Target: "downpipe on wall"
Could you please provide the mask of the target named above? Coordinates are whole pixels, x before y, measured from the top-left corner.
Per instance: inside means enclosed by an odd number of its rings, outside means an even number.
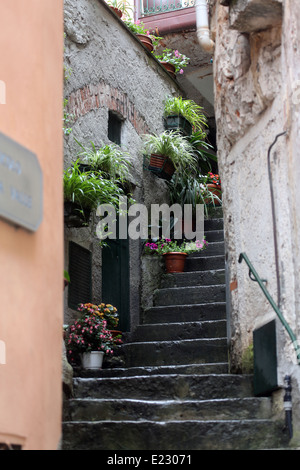
[[[293,436],[292,415],[292,397],[291,390],[292,392],[291,381],[291,377],[287,374],[284,379],[285,385],[284,405],[285,415],[285,423],[286,427],[288,430],[290,438],[294,437]]]
[[[208,14],[207,0],[196,0],[196,17],[197,35],[199,43],[201,47],[205,52],[212,53],[214,49],[214,41],[210,37]]]

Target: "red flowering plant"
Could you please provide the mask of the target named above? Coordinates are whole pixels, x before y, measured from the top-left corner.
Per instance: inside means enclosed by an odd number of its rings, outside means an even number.
[[[221,186],[221,182],[220,178],[218,174],[214,174],[211,172],[208,173],[206,184],[215,184],[219,186]]]
[[[68,359],[71,364],[76,365],[80,363],[80,355],[85,352],[96,351],[102,351],[106,355],[112,355],[113,353],[114,343],[113,338],[109,330],[107,330],[107,322],[96,315],[92,315],[90,316],[85,316],[77,320],[71,325],[66,333],[66,350]]]
[[[109,304],[102,303],[98,305],[91,303],[87,303],[83,304],[79,304],[78,309],[83,315],[88,316],[93,315],[107,322],[107,329],[111,330],[117,328],[119,321],[119,315],[117,311],[117,308]]]

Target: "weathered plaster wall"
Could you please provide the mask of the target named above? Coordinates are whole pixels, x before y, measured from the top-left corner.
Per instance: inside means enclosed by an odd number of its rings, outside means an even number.
[[[42,221],[36,232],[31,232],[0,219],[0,278],[1,288],[0,347],[5,346],[5,359],[0,351],[0,443],[21,445],[24,450],[58,450],[61,438],[62,400],[62,363],[63,278],[63,235],[62,212],[63,198],[61,181],[63,149],[61,122],[62,112],[63,22],[63,0],[27,0],[16,0],[1,5],[0,28],[1,61],[1,79],[6,85],[6,102],[1,104],[0,131],[35,154],[40,166],[43,179],[42,197],[43,201]],[[28,185],[30,193],[34,198],[41,195],[33,193],[32,180]],[[2,166],[0,179],[2,184],[4,175]],[[13,184],[13,177],[6,185]],[[19,158],[15,153],[10,158]]]
[[[239,254],[245,251],[261,278],[267,279],[267,288],[299,339],[299,206],[296,195],[296,183],[299,179],[299,101],[297,93],[299,82],[299,30],[300,4],[290,1],[282,2],[283,13],[281,19],[278,14],[281,2],[273,0],[262,2],[258,0],[231,1],[232,9],[218,1],[211,2],[211,27],[216,46],[214,58],[215,88],[215,108],[217,128],[219,169],[222,181],[227,264],[231,289],[229,302],[231,328],[232,368],[238,370],[243,352],[251,342],[253,330],[276,316],[255,282],[249,281],[247,264],[238,262]],[[279,321],[278,324],[278,380],[282,386],[285,373],[292,373],[295,389],[295,405],[299,402],[300,375],[293,346]],[[254,8],[259,3],[275,14],[274,7],[276,3],[276,15],[266,13],[266,28],[254,20],[259,10]],[[271,179],[268,172],[268,150],[278,134],[287,131],[287,135],[279,137],[271,152]],[[275,216],[273,220],[271,207],[270,179],[274,189]],[[274,242],[274,232],[278,239],[278,251],[276,256]],[[278,268],[279,282],[277,286],[276,263]]]
[[[166,73],[162,67],[101,0],[65,0],[65,62],[68,72],[68,78],[65,84],[65,96],[68,100],[68,111],[75,116],[71,134],[65,138],[65,167],[74,160],[79,148],[75,140],[88,145],[91,140],[97,145],[109,143],[107,135],[108,129],[108,114],[110,110],[117,112],[123,120],[122,133],[122,147],[129,151],[134,161],[133,178],[135,184],[134,197],[136,201],[148,205],[165,201],[166,193],[166,186],[164,182],[143,169],[143,161],[141,153],[141,135],[148,132],[163,132],[163,102],[166,96],[180,91],[176,82]],[[101,301],[101,250],[96,239],[91,236],[91,229],[66,229],[65,233],[67,261],[67,241],[72,240],[91,250],[94,254],[93,281],[94,301]],[[132,327],[139,323],[141,267],[140,241],[130,241],[130,279],[131,323]],[[75,313],[66,309],[66,322]]]

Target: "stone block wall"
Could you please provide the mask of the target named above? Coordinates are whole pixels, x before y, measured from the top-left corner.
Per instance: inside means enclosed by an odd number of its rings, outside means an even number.
[[[89,146],[90,140],[97,146],[109,143],[108,134],[108,119],[110,111],[115,112],[122,122],[121,139],[121,147],[130,153],[134,163],[132,172],[133,196],[136,201],[149,207],[151,203],[161,203],[167,200],[166,184],[161,180],[145,169],[141,149],[141,137],[143,133],[163,131],[163,101],[169,95],[181,93],[179,86],[165,71],[161,65],[116,16],[103,0],[64,0],[65,18],[65,63],[66,75],[64,96],[68,101],[67,110],[73,117],[71,124],[72,132],[65,137],[65,167],[69,166],[80,149],[76,141]],[[86,229],[65,228],[65,259],[68,260],[68,242],[71,240],[91,250],[93,254],[93,289],[95,302],[101,301],[102,258],[98,239],[93,236],[93,226]],[[132,328],[140,322],[141,258],[141,240],[134,241],[130,240],[130,288],[131,324]],[[65,321],[68,322],[76,313],[68,308],[65,299]],[[67,300],[67,288],[65,295]]]
[[[225,1],[210,1],[212,37],[215,41],[214,68],[215,107],[217,134],[219,170],[222,182],[227,265],[231,289],[228,309],[231,326],[232,370],[239,370],[243,352],[252,341],[253,331],[277,316],[257,284],[249,279],[246,263],[238,263],[240,253],[246,253],[260,277],[267,280],[266,286],[274,300],[279,306],[290,326],[299,339],[299,208],[295,191],[299,174],[299,103],[296,84],[299,79],[299,62],[296,58],[300,40],[299,33],[300,5],[293,2],[246,0]],[[294,349],[290,339],[278,320],[278,381],[282,386],[285,373],[292,373],[295,386],[295,402],[299,401],[300,375]],[[273,192],[274,212],[272,212],[272,193]]]

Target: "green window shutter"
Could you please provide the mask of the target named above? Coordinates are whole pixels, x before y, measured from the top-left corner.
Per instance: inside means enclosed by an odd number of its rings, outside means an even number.
[[[76,310],[79,303],[92,302],[92,253],[85,248],[73,242],[69,242],[69,267],[70,283],[68,287],[68,307]]]

